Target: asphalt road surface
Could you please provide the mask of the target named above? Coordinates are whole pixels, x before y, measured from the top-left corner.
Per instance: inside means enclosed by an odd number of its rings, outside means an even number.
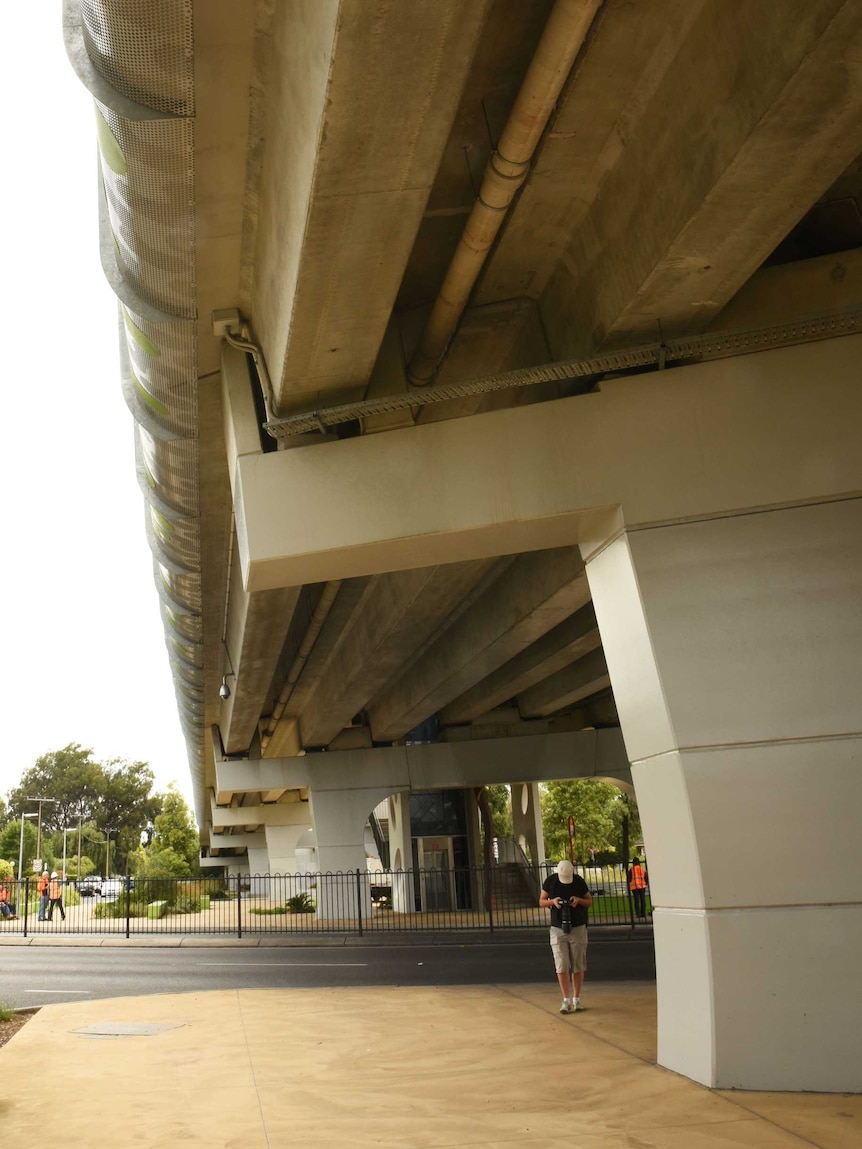
[[[547,942],[532,939],[476,944],[459,943],[245,948],[241,947],[159,948],[0,946],[0,1003],[20,1007],[96,998],[222,989],[402,985],[443,985],[554,982],[553,965]],[[596,980],[645,980],[654,976],[651,939],[603,941],[591,937],[590,977]]]

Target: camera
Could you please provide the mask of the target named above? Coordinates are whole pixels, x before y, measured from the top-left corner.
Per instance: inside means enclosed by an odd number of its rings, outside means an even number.
[[[570,900],[563,895],[559,895],[561,903],[561,928],[565,934],[569,934],[572,929],[572,912],[573,908],[570,904]]]

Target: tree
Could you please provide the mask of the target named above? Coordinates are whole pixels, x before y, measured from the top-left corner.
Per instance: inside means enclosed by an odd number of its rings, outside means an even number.
[[[11,862],[3,858],[0,858],[0,879],[7,879],[15,876],[15,872]]]
[[[112,830],[111,849],[112,869],[121,870],[125,867],[128,853],[138,845],[141,832],[160,809],[159,799],[152,793],[154,775],[148,764],[114,759],[102,764],[93,759],[91,751],[74,742],[61,750],[42,755],[22,777],[21,783],[9,795],[10,812],[16,817],[33,809],[32,796],[53,799],[42,807],[43,835],[82,823],[93,826],[93,839],[104,838],[107,829]]]
[[[190,809],[173,782],[161,798],[162,812],[154,818],[154,830],[150,852],[150,856],[170,850],[179,858],[185,859],[191,872],[197,873],[199,867],[200,845],[199,833]]]
[[[589,864],[595,852],[614,850],[618,835],[618,826],[614,819],[613,806],[619,791],[609,784],[591,779],[580,779],[571,781],[551,782],[543,787],[541,798],[542,817],[546,851],[549,858],[559,859],[568,856],[568,816],[574,815],[576,823],[575,852],[576,861]]]
[[[92,758],[92,751],[73,742],[61,750],[47,753],[39,757],[31,768],[24,772],[20,784],[9,793],[9,812],[14,818],[33,810],[32,796],[53,799],[42,807],[42,820],[43,832],[51,832],[76,823],[79,817],[88,820],[94,817],[99,807],[104,789],[105,776],[102,766]]]
[[[18,819],[7,824],[5,828],[0,832],[0,857],[5,859],[14,865],[16,874],[19,856],[21,825],[22,820]],[[23,858],[24,868],[23,873],[30,872],[33,861],[36,855],[37,837],[37,831],[31,820],[26,820],[24,826],[24,853]]]
[[[504,784],[496,784],[485,787],[488,800],[488,804],[492,817],[495,837],[513,836],[513,827],[510,788]]]
[[[0,829],[2,829],[6,824],[9,818],[9,813],[4,799],[0,796]]]

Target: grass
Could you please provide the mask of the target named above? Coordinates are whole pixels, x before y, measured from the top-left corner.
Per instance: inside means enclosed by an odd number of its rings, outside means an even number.
[[[6,1022],[10,1020],[14,1017],[15,1013],[14,1007],[4,1002],[0,1002],[0,1021]]]

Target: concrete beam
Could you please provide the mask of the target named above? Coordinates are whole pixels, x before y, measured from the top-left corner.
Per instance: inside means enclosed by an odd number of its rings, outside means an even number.
[[[764,0],[756,5],[702,4],[683,44],[565,252],[542,297],[542,311],[555,357],[577,356],[594,348],[653,339],[660,329],[665,335],[703,329],[749,278],[796,223],[862,151],[862,25],[856,0]]]
[[[338,637],[338,643],[316,688],[311,693],[301,712],[302,745],[307,746],[326,746],[363,710],[390,678],[435,634],[457,606],[493,565],[492,559],[479,562],[446,565],[381,575],[369,581],[361,600]]]
[[[309,819],[308,802],[297,802],[252,805],[241,807],[221,807],[213,801],[210,808],[210,817],[213,828],[217,830],[230,828],[252,826],[287,826],[307,823]]]
[[[235,677],[226,679],[232,693],[221,705],[218,723],[225,749],[229,753],[242,753],[248,749],[257,731],[258,724],[299,598],[299,588],[286,588],[257,592],[244,589],[238,564],[234,563],[232,568],[226,641]]]
[[[482,276],[474,302],[481,304],[527,296],[539,300],[576,228],[582,223],[602,186],[640,124],[696,20],[709,0],[662,0],[660,18],[653,5],[633,4],[628,0],[605,0],[592,26],[588,43],[577,61],[571,81],[562,94],[539,149],[526,185]],[[453,349],[453,357],[463,337],[460,330]]]
[[[518,696],[518,709],[525,718],[546,716],[608,688],[611,684],[602,649],[595,649],[589,654],[544,680]]]
[[[229,801],[232,794],[261,792],[279,784],[289,788],[306,786],[313,791],[387,790],[391,792],[477,786],[490,784],[554,780],[584,777],[607,778],[631,784],[631,771],[619,729],[609,729],[453,743],[429,744],[314,754],[298,759],[216,760],[217,802]]]
[[[481,716],[598,647],[601,641],[592,605],[587,604],[464,694],[445,707],[439,716],[444,725],[465,723]]]
[[[376,697],[367,711],[373,735],[377,741],[390,741],[401,737],[520,652],[584,604],[590,597],[582,559],[576,546],[519,556],[426,652]]]
[[[720,515],[760,507],[844,497],[862,490],[862,470],[855,429],[859,420],[858,369],[862,337],[856,335],[605,382],[598,393],[307,448],[240,459],[237,531],[245,583],[254,588],[290,585],[479,558],[580,542],[587,554],[625,522],[628,527]]]
[[[220,834],[216,832],[210,832],[210,849],[266,849],[266,841],[265,834],[261,832],[255,833],[230,833]]]
[[[378,0],[371,15],[365,0],[297,0],[275,5],[270,31],[272,51],[258,146],[263,154],[256,187],[259,204],[252,309],[273,377],[280,412],[318,402],[322,392],[332,401],[364,387],[370,375],[440,161],[486,14],[487,0],[415,0],[407,6],[399,0]]]

